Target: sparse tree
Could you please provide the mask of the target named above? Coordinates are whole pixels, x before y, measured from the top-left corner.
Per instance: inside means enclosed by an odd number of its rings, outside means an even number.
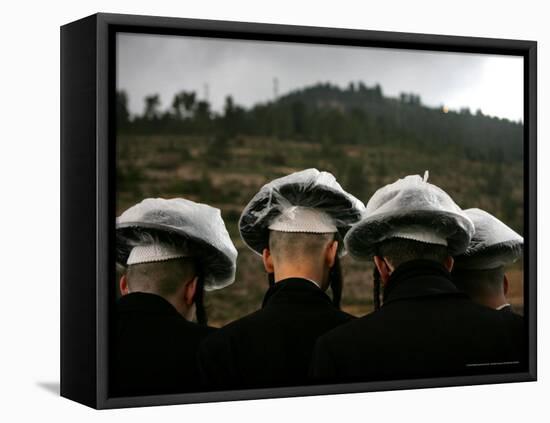
[[[231,116],[234,112],[235,110],[235,106],[234,101],[231,95],[227,95],[225,99],[224,110],[224,115],[227,117]]]
[[[172,107],[174,115],[179,119],[192,117],[195,110],[196,104],[196,92],[191,92],[181,91],[175,95],[172,103]]]
[[[378,100],[382,99],[383,95],[381,85],[377,83],[374,87],[373,91],[374,89],[375,98]]]
[[[191,115],[195,107],[196,101],[196,93],[194,92],[184,92],[182,98],[183,105],[185,110],[188,115]]]
[[[117,124],[118,130],[127,126],[130,120],[130,114],[128,108],[128,97],[126,91],[120,90],[122,91],[117,91],[116,96],[116,114]]]
[[[153,94],[155,95],[150,95],[145,97],[145,108],[144,115],[145,119],[150,120],[154,120],[158,118],[160,114],[159,108],[160,104],[160,98],[158,94]]]
[[[209,120],[211,117],[211,113],[210,104],[206,101],[200,101],[196,103],[195,113],[195,117],[198,119],[203,120]]]

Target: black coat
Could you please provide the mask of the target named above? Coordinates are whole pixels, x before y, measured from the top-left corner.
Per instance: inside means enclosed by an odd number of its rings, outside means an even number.
[[[145,293],[131,293],[120,298],[117,303],[114,348],[112,352],[113,362],[111,373],[113,379],[112,386],[112,396],[125,396],[191,392],[200,391],[200,381],[196,359],[199,342],[215,329],[187,321],[168,301],[157,295]]]
[[[385,287],[383,306],[377,311],[333,330],[320,338],[316,345],[311,372],[312,380],[329,383],[476,374],[516,370],[524,364],[524,328],[522,319],[511,313],[504,313],[476,304],[456,288],[444,267],[432,261],[416,260],[401,265],[394,271]]]
[[[337,309],[326,294],[312,282],[299,278],[290,278],[276,283],[266,294],[261,309],[224,327],[206,339],[201,346],[199,356],[201,371],[205,387],[209,389],[228,389],[286,386],[306,384],[313,346],[318,337],[329,330],[350,320],[353,317]]]

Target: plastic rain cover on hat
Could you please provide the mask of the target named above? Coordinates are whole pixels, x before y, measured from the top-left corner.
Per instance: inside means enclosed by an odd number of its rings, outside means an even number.
[[[475,233],[466,252],[463,254],[455,257],[455,267],[462,269],[476,269],[481,270],[488,269],[492,269],[513,263],[522,256],[523,250],[523,237],[521,236],[501,221],[489,213],[477,208],[472,208],[464,211],[467,216],[471,219],[475,227]]]
[[[190,252],[197,260],[204,274],[204,288],[208,291],[220,289],[233,283],[235,278],[237,251],[228,234],[219,209],[203,204],[180,198],[172,199],[157,199],[146,199],[122,213],[117,219],[116,225],[117,241],[117,262],[121,265],[126,266],[130,253],[140,238],[140,233],[150,233],[161,238],[167,237],[183,251]]]
[[[242,239],[249,248],[259,254],[268,246],[270,226],[275,229],[296,232],[301,228],[301,232],[325,233],[334,231],[334,226],[342,239],[351,226],[359,220],[364,209],[364,204],[352,195],[344,191],[331,173],[310,168],[274,180],[263,186],[247,205],[241,215],[239,222],[239,228]],[[311,218],[315,213],[314,222],[305,223],[304,215]],[[339,245],[339,255],[345,254],[342,241]],[[289,222],[297,218],[303,221],[304,225]],[[305,209],[312,209],[308,213]]]
[[[428,171],[423,178],[418,175],[411,175],[378,189],[367,203],[363,219],[353,227],[347,234],[344,241],[346,247],[352,256],[359,259],[371,259],[375,254],[377,244],[386,239],[398,237],[416,240],[422,242],[447,245],[450,255],[459,254],[465,251],[474,232],[474,226],[472,222],[446,192],[434,185],[427,182]]]

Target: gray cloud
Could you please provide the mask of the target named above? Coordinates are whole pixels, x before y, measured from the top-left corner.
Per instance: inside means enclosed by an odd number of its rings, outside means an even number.
[[[168,107],[175,92],[182,90],[192,90],[204,98],[205,84],[209,86],[209,99],[215,110],[220,110],[227,95],[231,94],[239,104],[246,106],[273,98],[273,78],[278,78],[280,94],[318,82],[330,82],[346,87],[350,81],[362,81],[368,85],[380,84],[385,95],[396,96],[401,92],[413,92],[420,95],[424,104],[432,106],[445,105],[452,109],[467,107],[473,110],[480,109],[486,114],[518,120],[523,120],[523,66],[521,57],[466,54],[286,43],[132,34],[119,34],[117,41],[117,88],[126,90],[130,98],[131,113],[142,113],[144,96],[153,93],[160,93],[163,107]]]

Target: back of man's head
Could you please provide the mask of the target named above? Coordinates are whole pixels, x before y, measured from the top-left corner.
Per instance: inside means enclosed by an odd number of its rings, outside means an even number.
[[[285,232],[272,230],[269,239],[269,248],[264,251],[263,257],[266,270],[271,274],[270,283],[293,277],[305,278],[316,282],[322,289],[326,290],[330,284],[329,277],[330,270],[337,262],[337,252],[338,242],[335,242],[335,233],[322,233]]]
[[[448,248],[443,245],[422,242],[404,238],[390,238],[381,242],[378,246],[377,256],[386,259],[393,268],[395,269],[406,262],[419,259],[435,261],[441,264],[445,263],[449,256]]]
[[[190,281],[197,273],[197,269],[193,259],[186,257],[157,262],[141,263],[128,266],[127,275],[128,287],[130,292],[146,292],[156,294],[166,298],[170,298],[178,292],[186,282]]]
[[[492,269],[467,269],[455,268],[452,273],[453,280],[459,289],[467,293],[473,299],[479,302],[487,305],[493,299],[499,303],[506,294],[505,281],[505,277],[504,266]]]
[[[207,318],[203,302],[204,286],[200,259],[192,256],[194,252],[192,246],[186,244],[185,240],[175,237],[169,233],[156,233],[147,231],[135,234],[130,244],[132,249],[127,260],[127,269],[119,281],[120,291],[123,296],[138,292],[158,295],[168,301],[186,320],[191,320],[194,310],[199,324],[207,324]]]
[[[294,232],[271,231],[269,239],[269,249],[276,262],[294,263],[313,262],[322,261],[325,250],[334,239],[334,234],[331,233],[325,234]]]
[[[393,237],[395,238],[389,238],[379,243],[376,248],[376,254],[374,258],[375,267],[373,277],[373,295],[375,310],[380,307],[380,288],[382,283],[385,284],[389,281],[391,275],[397,268],[405,263],[415,260],[427,260],[436,262],[443,265],[449,272],[452,268],[453,264],[453,260],[450,256],[447,246],[437,244],[418,241],[405,238]]]

